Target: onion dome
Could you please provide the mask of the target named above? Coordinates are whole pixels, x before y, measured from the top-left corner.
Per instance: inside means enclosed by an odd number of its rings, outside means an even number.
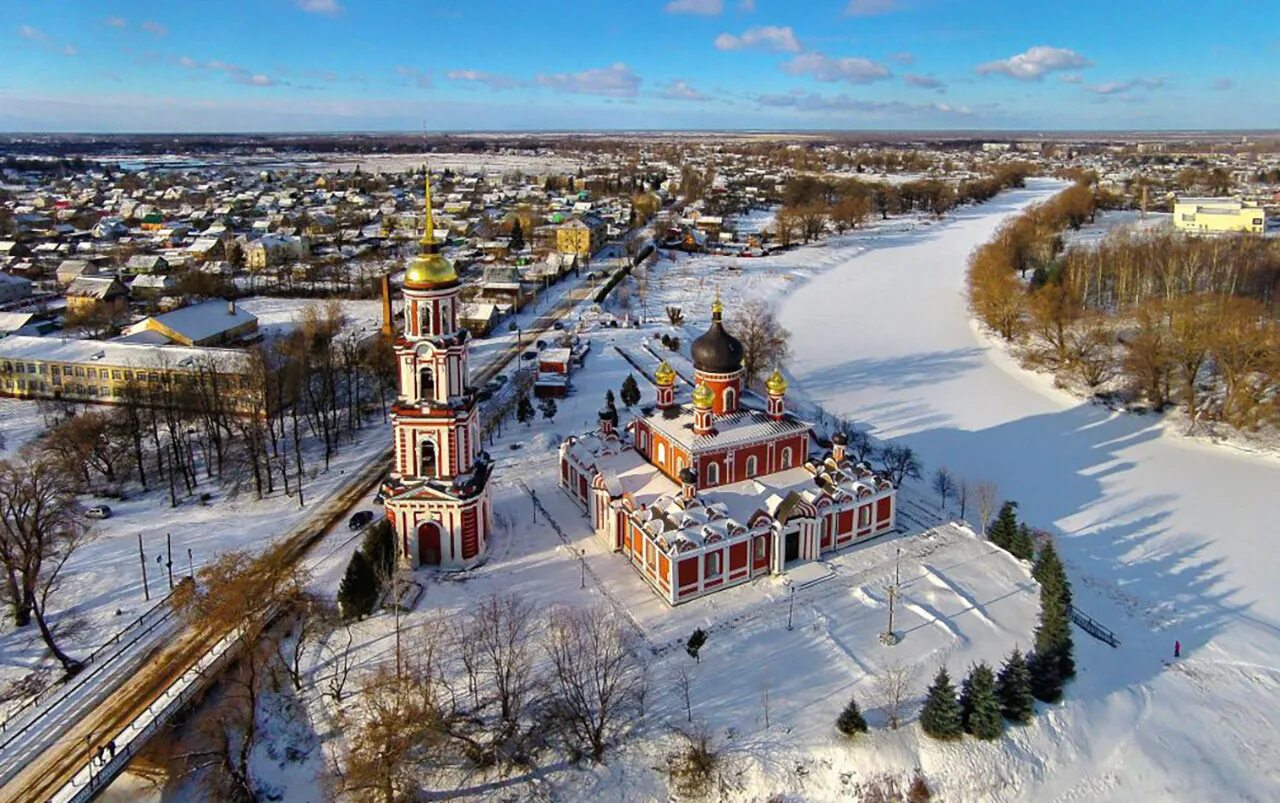
[[[406,271],[405,284],[413,289],[431,289],[458,282],[458,276],[451,262],[438,253],[430,252],[423,252],[413,259]]]
[[[693,485],[697,483],[697,473],[690,467],[684,467],[678,473],[678,477],[682,483]]]
[[[618,423],[619,417],[616,407],[611,406],[607,406],[598,411],[598,417],[600,421],[607,421],[612,422],[615,426]]]
[[[765,383],[767,390],[771,395],[780,396],[785,394],[788,386],[786,379],[782,376],[779,370],[776,368],[768,378]]]
[[[676,376],[674,369],[664,360],[660,364],[655,371],[655,378],[656,384],[665,386],[673,383]]]
[[[831,439],[831,443],[839,445],[847,445],[847,435],[842,431],[834,434]]]
[[[744,351],[741,342],[728,333],[723,327],[722,318],[723,306],[718,296],[712,306],[712,324],[706,332],[693,341],[691,348],[692,359],[696,369],[709,373],[733,373],[741,370]]]
[[[704,409],[711,408],[713,405],[715,396],[714,391],[704,383],[700,383],[695,388],[692,395],[693,402],[696,407]]]

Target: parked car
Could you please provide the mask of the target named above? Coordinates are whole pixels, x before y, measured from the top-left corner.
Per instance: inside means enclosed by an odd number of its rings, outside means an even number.
[[[109,519],[112,515],[112,509],[107,505],[96,505],[88,508],[85,513],[85,517],[92,519]]]
[[[359,511],[352,516],[349,521],[349,529],[355,531],[363,528],[373,521],[375,514],[371,511]]]

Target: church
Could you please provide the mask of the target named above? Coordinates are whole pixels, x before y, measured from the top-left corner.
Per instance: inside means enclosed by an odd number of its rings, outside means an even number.
[[[467,569],[480,563],[485,557],[492,519],[489,486],[491,462],[480,446],[477,394],[469,384],[468,357],[471,333],[460,325],[460,282],[452,263],[441,254],[434,237],[429,180],[426,189],[425,227],[419,253],[407,267],[404,283],[404,328],[394,342],[400,390],[391,410],[394,444],[394,462],[389,481],[384,487],[386,514],[397,536],[402,559],[409,567],[432,566],[447,569]]]
[[[776,369],[766,381],[764,399],[744,388],[743,345],[723,326],[723,306],[717,296],[708,330],[692,343],[693,377],[682,377],[664,360],[652,376],[657,399],[620,430],[616,408],[601,410],[598,430],[565,440],[560,447],[560,487],[586,512],[596,534],[613,550],[622,553],[659,596],[673,606],[766,575],[782,575],[790,568],[895,529],[895,488],[891,482],[845,457],[847,437],[838,432],[829,451],[815,455],[812,428],[786,411],[787,380]],[[679,398],[678,383],[691,388],[686,402]]]

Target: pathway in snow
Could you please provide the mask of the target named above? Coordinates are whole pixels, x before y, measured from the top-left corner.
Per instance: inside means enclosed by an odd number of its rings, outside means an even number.
[[[1275,673],[1280,649],[1280,600],[1269,592],[1280,572],[1280,554],[1273,548],[1274,494],[1280,483],[1280,463],[1164,434],[1157,420],[1108,411],[1055,391],[1046,379],[1024,372],[971,326],[964,293],[966,257],[1008,216],[1063,185],[1043,181],[957,215],[927,231],[884,237],[792,291],[781,305],[780,319],[793,333],[795,389],[831,412],[864,422],[880,437],[899,438],[917,449],[928,473],[943,465],[968,481],[992,480],[1033,524],[1056,529],[1083,607],[1119,632],[1124,646],[1118,651],[1087,638],[1076,639],[1081,675],[1070,688],[1068,709],[1047,720],[1045,752],[1079,751],[1092,760],[1061,761],[1056,772],[1035,780],[1045,795],[1087,790],[1106,796],[1132,792],[1185,798],[1271,797],[1280,789],[1280,769],[1259,757],[1275,754],[1280,726],[1280,697]],[[1185,673],[1162,672],[1176,638],[1182,641],[1185,666],[1211,675],[1212,684],[1195,685]],[[1155,700],[1144,726],[1122,748],[1112,744],[1133,728],[1131,695]],[[1246,711],[1248,726],[1223,724],[1223,708]],[[1240,662],[1262,666],[1262,673],[1242,675]]]

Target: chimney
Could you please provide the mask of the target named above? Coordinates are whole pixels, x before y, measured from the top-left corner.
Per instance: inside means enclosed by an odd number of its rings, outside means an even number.
[[[697,494],[697,474],[691,467],[684,467],[678,474],[681,484],[682,498],[688,502],[696,498]]]
[[[837,464],[843,463],[846,458],[846,454],[847,436],[842,432],[837,432],[832,438],[832,457]]]
[[[380,282],[381,288],[383,321],[382,328],[382,334],[387,337],[392,337],[393,333],[392,326],[392,313],[390,287],[390,273],[382,275]]]

